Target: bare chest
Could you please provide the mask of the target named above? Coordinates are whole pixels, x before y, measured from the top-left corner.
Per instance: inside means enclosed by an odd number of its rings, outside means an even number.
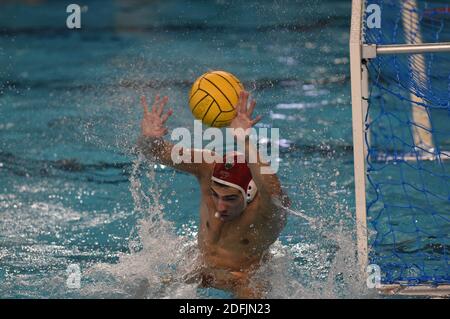
[[[241,254],[251,254],[258,251],[258,247],[261,242],[261,228],[257,224],[255,216],[257,213],[257,205],[256,201],[252,206],[248,206],[241,216],[232,221],[224,222],[214,216],[214,205],[207,198],[202,202],[200,216],[199,241],[200,247],[206,250],[214,250],[240,253]]]

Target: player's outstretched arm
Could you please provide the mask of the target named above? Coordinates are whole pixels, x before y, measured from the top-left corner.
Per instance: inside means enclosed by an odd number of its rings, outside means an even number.
[[[202,152],[202,150],[184,149],[180,152],[189,152],[191,157],[190,163],[188,162],[174,163],[172,159],[171,154],[174,144],[162,138],[169,132],[165,124],[174,111],[171,108],[164,114],[164,108],[168,101],[168,97],[166,96],[161,99],[158,94],[150,111],[145,95],[141,97],[141,102],[143,109],[143,117],[141,123],[141,134],[137,142],[138,149],[145,157],[152,161],[165,165],[173,167],[176,169],[190,173],[199,177],[206,173],[209,168],[207,163],[194,163],[194,152]]]
[[[260,121],[261,116],[251,119],[256,105],[256,101],[252,99],[249,102],[249,93],[245,91],[241,91],[237,108],[237,115],[230,125],[231,128],[234,129],[234,134],[237,141],[245,145],[245,156],[247,164],[251,171],[253,179],[260,193],[262,202],[265,207],[269,207],[277,203],[282,206],[289,207],[290,205],[289,199],[283,191],[279,180],[275,172],[273,172],[268,163],[262,158],[254,145],[250,142],[249,137],[250,130],[256,123]],[[271,219],[284,220],[285,216],[281,214],[263,216]],[[264,212],[269,212],[272,210],[268,209]]]

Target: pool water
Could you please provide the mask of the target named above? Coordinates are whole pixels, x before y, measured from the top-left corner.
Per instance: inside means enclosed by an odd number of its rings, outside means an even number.
[[[274,261],[261,269],[260,275],[269,279],[273,287],[268,297],[284,298],[321,297],[360,297],[370,294],[356,277],[354,234],[354,195],[348,48],[351,1],[117,1],[83,1],[82,30],[68,30],[65,25],[67,15],[65,5],[61,1],[11,2],[0,4],[0,167],[0,298],[130,297],[149,298],[230,298],[231,294],[215,289],[201,289],[176,279],[192,265],[191,254],[195,252],[199,205],[199,189],[194,177],[139,159],[132,150],[138,136],[141,111],[138,98],[142,93],[151,98],[158,93],[168,95],[176,114],[168,121],[169,128],[194,126],[186,99],[194,79],[208,70],[220,69],[235,73],[258,102],[256,113],[264,115],[259,127],[279,127],[281,136],[279,178],[294,204],[286,227],[273,247]],[[81,271],[81,287],[77,289],[67,287],[68,267],[77,264]],[[164,278],[176,278],[169,283]]]

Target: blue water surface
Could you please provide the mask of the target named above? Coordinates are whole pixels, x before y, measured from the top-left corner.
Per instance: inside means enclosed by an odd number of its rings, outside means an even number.
[[[305,286],[314,281],[325,286],[330,273],[330,265],[342,247],[325,235],[340,229],[354,230],[354,193],[348,47],[351,1],[175,1],[93,1],[83,1],[81,30],[71,30],[66,27],[66,4],[60,1],[10,2],[0,4],[0,170],[0,298],[36,298],[80,296],[65,286],[66,269],[69,264],[79,264],[82,271],[97,264],[117,264],[123,254],[130,254],[130,242],[135,236],[136,226],[145,215],[137,208],[130,179],[136,156],[131,150],[138,136],[141,113],[139,97],[142,93],[151,98],[158,93],[168,95],[175,113],[168,123],[169,128],[194,126],[187,99],[190,86],[198,76],[209,70],[222,69],[235,74],[258,102],[256,113],[264,116],[259,127],[278,127],[281,136],[279,177],[293,204],[293,210],[323,221],[321,228],[314,228],[304,219],[291,213],[286,227],[280,236],[280,243],[290,251],[300,272],[293,277]],[[138,177],[143,179],[143,193],[150,188],[159,190],[164,219],[173,222],[176,233],[190,232],[194,239],[198,223],[199,191],[195,178],[169,168],[155,166],[156,181],[148,181],[142,173],[154,167],[144,163]],[[198,289],[198,296],[228,298],[229,294],[213,289]],[[91,293],[87,297],[128,296],[107,290],[101,294]],[[82,285],[89,285],[88,279],[82,279]],[[336,279],[342,274],[336,269]],[[162,296],[147,294],[148,298]]]

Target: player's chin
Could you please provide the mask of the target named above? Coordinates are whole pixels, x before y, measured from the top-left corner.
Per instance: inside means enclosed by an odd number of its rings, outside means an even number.
[[[220,219],[223,221],[229,221],[233,219],[231,215],[227,214],[220,214]]]

